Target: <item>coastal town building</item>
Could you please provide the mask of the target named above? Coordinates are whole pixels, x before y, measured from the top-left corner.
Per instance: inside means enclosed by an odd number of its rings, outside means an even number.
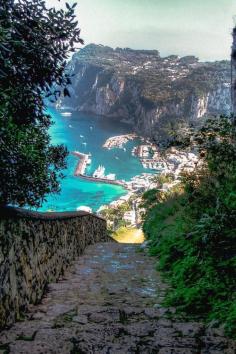
[[[123,219],[124,221],[132,226],[136,226],[136,215],[135,210],[130,210],[132,211],[128,211],[124,213]]]

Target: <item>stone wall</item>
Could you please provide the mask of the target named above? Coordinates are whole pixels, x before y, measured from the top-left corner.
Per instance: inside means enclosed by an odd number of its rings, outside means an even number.
[[[17,208],[0,208],[0,328],[11,324],[16,320],[20,319],[21,314],[26,311],[29,304],[34,304],[40,301],[48,283],[57,280],[72,261],[83,252],[86,246],[98,242],[105,242],[109,240],[106,229],[106,221],[94,215],[83,212],[55,213],[44,213],[32,212]]]

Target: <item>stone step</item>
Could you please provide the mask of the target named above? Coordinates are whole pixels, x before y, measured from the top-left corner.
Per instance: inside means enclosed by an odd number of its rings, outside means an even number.
[[[190,353],[205,354],[215,354],[220,353],[235,354],[235,343],[226,339],[220,331],[208,330],[202,323],[184,323],[169,318],[174,313],[174,309],[165,309],[160,305],[166,288],[155,268],[155,258],[150,257],[136,245],[112,243],[90,245],[83,254],[66,272],[59,282],[50,285],[41,303],[32,307],[24,320],[15,324],[12,328],[4,331],[0,334],[0,353],[29,354],[40,353],[85,354],[89,353],[94,354],[157,353],[162,354],[177,353],[186,354]]]

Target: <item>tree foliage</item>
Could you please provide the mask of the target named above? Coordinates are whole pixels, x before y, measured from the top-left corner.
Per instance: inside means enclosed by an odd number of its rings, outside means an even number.
[[[66,60],[71,52],[75,51],[75,45],[82,42],[75,14],[75,4],[71,6],[67,4],[65,9],[46,8],[44,0],[0,0],[0,204],[39,206],[45,198],[45,194],[59,191],[59,179],[62,175],[60,171],[65,167],[66,148],[62,146],[51,146],[48,130],[52,123],[51,118],[46,112],[45,100],[54,102],[62,95],[70,95],[67,86],[70,82],[70,76],[66,69]]]
[[[150,192],[144,196],[145,203],[147,210],[144,226],[145,233],[151,241],[151,254],[159,256],[159,268],[170,282],[172,286],[167,295],[166,304],[176,306],[179,312],[224,323],[226,332],[230,335],[236,337],[236,327],[236,191],[236,129],[231,119],[220,117],[221,118],[208,120],[200,130],[196,132],[191,142],[196,147],[197,145],[202,158],[201,162],[193,173],[184,173],[180,193],[169,192],[161,201],[156,191]],[[151,199],[152,208],[148,208]]]

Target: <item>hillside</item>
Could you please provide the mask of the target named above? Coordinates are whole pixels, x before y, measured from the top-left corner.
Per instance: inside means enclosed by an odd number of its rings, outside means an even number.
[[[230,66],[228,61],[208,62],[199,62],[197,58],[193,56],[180,57],[173,55],[162,58],[157,50],[134,50],[127,48],[123,49],[119,48],[114,49],[105,46],[90,44],[74,55],[68,66],[69,71],[72,75],[71,99],[66,98],[63,104],[73,109],[123,120],[133,125],[136,131],[158,139],[159,133],[165,131],[167,126],[173,126],[182,119],[189,122],[196,121],[205,116],[226,113],[230,112]]]

